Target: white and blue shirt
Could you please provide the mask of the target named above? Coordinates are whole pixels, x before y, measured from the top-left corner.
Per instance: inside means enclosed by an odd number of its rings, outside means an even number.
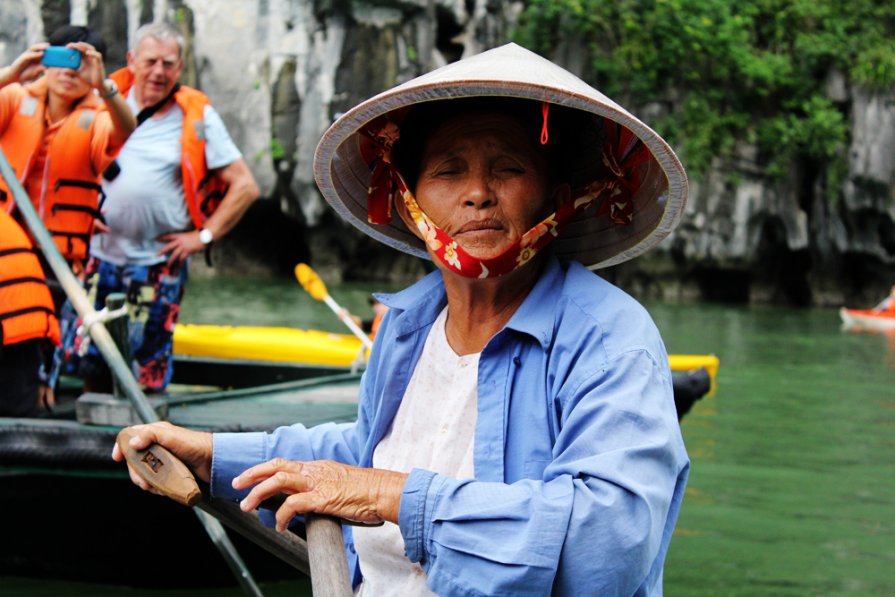
[[[181,143],[184,112],[175,104],[164,113],[147,119],[131,133],[116,159],[121,171],[112,181],[103,180],[103,191],[106,197],[102,207],[105,221],[111,231],[107,233],[95,233],[91,241],[90,254],[117,265],[133,264],[152,265],[166,261],[167,256],[157,254],[166,244],[157,240],[163,234],[191,230],[194,226],[187,207],[183,186],[181,166]],[[212,106],[207,105],[204,112],[206,138],[205,157],[209,170],[220,168],[240,159],[241,155],[228,133],[222,120]],[[127,98],[130,108],[137,112],[135,96],[132,89]]]

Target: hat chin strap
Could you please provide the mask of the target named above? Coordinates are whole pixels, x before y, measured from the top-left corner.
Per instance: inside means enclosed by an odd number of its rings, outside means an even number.
[[[577,214],[599,197],[603,188],[568,201],[562,204],[558,210],[548,216],[524,234],[502,253],[496,257],[483,259],[475,257],[466,252],[453,238],[441,229],[421,210],[413,194],[402,181],[398,186],[402,189],[401,196],[410,216],[423,238],[428,250],[438,258],[447,268],[463,277],[480,279],[495,278],[515,271],[530,261],[557,237],[562,228]]]

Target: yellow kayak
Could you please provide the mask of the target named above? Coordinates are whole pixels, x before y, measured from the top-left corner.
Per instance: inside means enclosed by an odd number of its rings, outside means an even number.
[[[174,334],[174,355],[220,359],[254,360],[271,362],[350,367],[356,360],[362,348],[360,340],[355,335],[281,327],[225,326],[181,323],[176,326]],[[709,373],[713,387],[720,360],[714,355],[672,354],[668,357],[672,371],[688,371],[704,367]]]
[[[362,347],[360,340],[352,335],[315,330],[309,330],[281,327],[228,326],[191,324],[177,324],[173,336],[173,347],[175,355],[182,356],[235,360],[253,360],[271,362],[350,367],[356,360]]]

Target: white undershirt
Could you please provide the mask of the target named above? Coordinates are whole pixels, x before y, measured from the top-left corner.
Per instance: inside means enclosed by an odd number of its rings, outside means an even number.
[[[460,479],[472,478],[474,474],[473,448],[477,413],[477,390],[479,353],[459,357],[448,344],[445,333],[446,307],[437,318],[431,330],[389,432],[378,444],[373,453],[373,467],[408,473],[415,467]],[[426,576],[419,564],[411,563],[405,556],[405,546],[398,525],[386,522],[382,527],[354,527],[353,532],[364,578],[356,594],[368,597],[434,595],[426,586]]]

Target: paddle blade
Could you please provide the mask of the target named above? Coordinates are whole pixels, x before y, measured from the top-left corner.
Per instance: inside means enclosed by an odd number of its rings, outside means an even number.
[[[307,292],[316,300],[323,301],[328,294],[325,284],[316,272],[306,264],[300,263],[295,268],[295,275],[298,281]]]
[[[117,438],[117,444],[129,465],[146,481],[154,488],[164,495],[186,506],[193,506],[203,499],[202,493],[192,473],[179,459],[166,449],[159,445],[155,444],[144,450],[135,450],[129,446],[129,441],[134,434],[126,428],[120,431]]]

